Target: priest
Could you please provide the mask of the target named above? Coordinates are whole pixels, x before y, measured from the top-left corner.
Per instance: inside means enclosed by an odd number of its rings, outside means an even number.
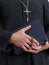
[[[0,0],[0,65],[49,65],[49,42],[48,44],[49,38],[49,5],[48,0]],[[40,42],[38,40],[31,36],[26,33],[25,32],[29,31],[32,27],[33,26],[29,24],[28,26],[20,28],[22,27],[20,26],[25,26],[23,25],[27,24],[32,21],[36,20],[39,19],[40,24],[41,22],[42,28],[43,28],[45,32],[44,32],[47,37],[47,41],[44,41],[42,46],[41,44],[40,46]]]

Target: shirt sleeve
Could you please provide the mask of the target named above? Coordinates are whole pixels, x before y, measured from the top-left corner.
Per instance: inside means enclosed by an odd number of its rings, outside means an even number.
[[[12,34],[13,33],[7,30],[4,30],[0,28],[0,51],[5,51],[6,53],[6,49],[9,43],[9,40]]]

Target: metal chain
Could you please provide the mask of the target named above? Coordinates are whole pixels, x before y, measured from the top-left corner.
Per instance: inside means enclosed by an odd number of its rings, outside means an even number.
[[[19,0],[20,4],[21,3],[27,10],[29,6],[29,0],[27,0],[27,4],[26,6],[22,0]]]

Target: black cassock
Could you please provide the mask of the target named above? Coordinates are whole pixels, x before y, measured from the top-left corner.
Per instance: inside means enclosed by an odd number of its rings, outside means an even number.
[[[26,14],[24,12],[25,8],[23,6],[19,1],[20,0],[0,0],[0,65],[49,65],[49,50],[46,50],[41,52],[37,54],[34,54],[28,53],[24,51],[20,48],[16,47],[17,46],[11,45],[9,44],[9,40],[11,36],[14,31],[14,30],[18,30],[18,28],[19,28],[23,25],[27,23],[26,20]],[[29,10],[31,10],[30,16],[29,17],[30,21],[36,20],[38,18],[41,22],[42,25],[45,30],[45,31],[47,35],[49,40],[49,5],[48,0],[30,0],[29,6]],[[26,3],[26,0],[22,1],[25,3]]]

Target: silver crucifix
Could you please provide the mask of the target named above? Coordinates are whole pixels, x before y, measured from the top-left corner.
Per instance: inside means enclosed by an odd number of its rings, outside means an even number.
[[[31,11],[30,12],[27,8],[24,12],[26,13],[27,19],[26,21],[29,22],[29,15]]]
[[[24,6],[26,10],[24,12],[26,13],[27,19],[26,21],[29,22],[29,13],[32,12],[28,10],[29,4],[29,0],[27,0],[27,4],[26,6],[22,0],[19,0],[22,5]]]

